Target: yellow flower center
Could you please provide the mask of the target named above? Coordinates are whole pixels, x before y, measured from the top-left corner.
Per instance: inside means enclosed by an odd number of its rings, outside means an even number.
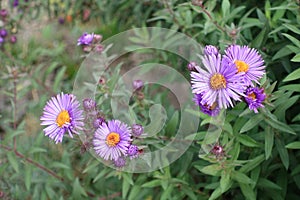
[[[106,138],[106,144],[111,147],[113,147],[117,145],[120,141],[120,135],[118,133],[112,132],[108,134]]]
[[[218,73],[214,74],[210,79],[210,84],[213,89],[218,90],[216,89],[226,88],[226,80],[224,76]]]
[[[247,72],[249,69],[249,65],[243,61],[237,60],[235,62],[236,67],[238,71],[238,73],[241,72]]]
[[[256,99],[256,95],[253,93],[251,93],[247,96],[250,98],[252,98],[252,100],[255,100]]]
[[[62,110],[57,117],[56,122],[59,127],[61,127],[65,124],[70,122],[70,117],[68,111],[64,110]]]

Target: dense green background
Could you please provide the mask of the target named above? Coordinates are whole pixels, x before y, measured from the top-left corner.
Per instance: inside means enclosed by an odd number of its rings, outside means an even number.
[[[0,87],[0,198],[7,199],[237,199],[297,199],[300,195],[300,125],[299,102],[300,82],[300,2],[296,0],[249,1],[231,0],[216,0],[204,1],[204,7],[194,4],[200,1],[152,0],[134,0],[62,1],[56,0],[27,2],[20,0],[17,8],[11,6],[12,1],[1,2],[1,6],[9,11],[9,20],[4,27],[12,33],[16,33],[18,40],[15,45],[7,41],[1,46],[0,57]],[[199,154],[201,144],[205,144],[206,131],[210,118],[195,111],[190,113],[201,118],[199,130],[188,138],[195,140],[186,153],[174,163],[167,167],[147,174],[130,174],[114,170],[105,166],[90,154],[81,152],[81,140],[65,138],[62,144],[56,145],[43,134],[39,119],[46,101],[52,96],[62,91],[71,92],[76,73],[84,58],[82,49],[76,46],[77,38],[85,31],[100,34],[106,39],[113,35],[133,27],[145,27],[156,26],[172,29],[186,34],[204,45],[208,44],[217,45],[222,51],[228,45],[234,43],[245,45],[258,49],[265,61],[267,76],[261,81],[268,95],[264,109],[258,114],[249,111],[243,102],[228,112],[220,139],[220,144],[225,146],[227,157],[221,161],[212,155]],[[161,133],[164,137],[171,138],[167,131],[176,131],[180,116],[172,104],[166,100],[167,92],[154,89],[155,97],[151,96],[151,89],[147,90],[146,98],[155,102],[162,102],[168,115],[167,130]],[[152,62],[163,63],[173,67],[189,79],[189,73],[186,68],[186,62],[167,52],[154,51],[136,52],[150,59],[142,62]],[[107,86],[113,88],[115,83],[110,75],[128,68],[130,64],[139,62],[131,55],[127,55],[125,65],[113,68],[107,75]],[[131,39],[143,46],[145,33]],[[157,148],[164,145],[164,141],[158,141],[149,143]],[[37,166],[37,162],[49,169],[50,173]],[[64,24],[58,24],[59,17],[65,20]],[[147,112],[146,107],[136,112]],[[108,110],[108,106],[100,109]]]

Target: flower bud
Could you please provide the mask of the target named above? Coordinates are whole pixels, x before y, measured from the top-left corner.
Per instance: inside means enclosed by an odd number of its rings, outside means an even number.
[[[136,90],[141,90],[144,86],[144,82],[141,80],[134,80],[133,83],[133,89]]]
[[[207,55],[218,55],[219,51],[218,50],[215,46],[211,45],[206,45],[208,46],[205,46],[204,50],[204,54]]]
[[[133,136],[137,137],[141,136],[144,132],[144,129],[142,125],[138,124],[133,124],[132,127],[132,132]]]

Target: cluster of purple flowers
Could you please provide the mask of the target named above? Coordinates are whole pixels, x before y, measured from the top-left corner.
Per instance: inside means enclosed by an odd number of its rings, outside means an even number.
[[[13,44],[17,42],[17,37],[14,35],[12,34],[11,36],[5,27],[6,26],[10,26],[11,23],[9,18],[9,14],[7,10],[6,9],[2,9],[1,11],[0,9],[0,22],[3,24],[0,29],[0,46],[2,46],[9,37],[9,41]],[[13,30],[12,33],[14,32]]]
[[[92,33],[90,34],[86,32],[85,32],[78,38],[77,43],[78,46],[82,46],[83,47],[83,51],[87,52],[91,52],[93,50],[100,53],[103,51],[104,47],[100,43],[102,39],[102,35]]]
[[[114,163],[115,167],[121,167],[125,166],[127,158],[132,159],[137,158],[142,151],[136,144],[134,140],[140,137],[144,132],[143,126],[139,124],[134,124],[130,126],[117,119],[110,120],[106,120],[103,114],[97,110],[97,103],[92,99],[88,98],[83,100],[83,111],[80,107],[80,104],[74,95],[61,93],[56,96],[51,98],[46,104],[43,114],[40,119],[42,121],[41,125],[47,126],[44,130],[45,135],[57,143],[62,142],[64,135],[67,131],[72,139],[73,134],[79,134],[79,131],[86,133],[87,141],[83,143],[85,151],[90,146],[92,146],[96,154],[104,160],[110,160]],[[143,83],[139,81],[134,81],[133,85],[134,89],[142,90],[140,89],[143,88]]]
[[[238,45],[232,45],[227,48],[224,55],[221,55],[218,49],[215,46],[209,45],[204,48],[203,56],[201,57],[202,63],[201,68],[197,63],[193,62],[189,63],[188,68],[191,72],[191,83],[192,91],[194,94],[194,101],[200,108],[202,112],[211,116],[216,116],[222,108],[234,107],[234,102],[244,100],[248,105],[250,109],[257,113],[259,107],[264,107],[263,102],[265,100],[266,96],[263,88],[256,87],[255,84],[259,84],[259,79],[261,79],[265,73],[264,61],[256,49]]]

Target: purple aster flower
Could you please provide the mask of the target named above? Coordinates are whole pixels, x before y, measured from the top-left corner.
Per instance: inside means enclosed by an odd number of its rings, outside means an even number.
[[[7,32],[6,29],[1,29],[0,32],[0,36],[2,37],[6,37],[7,36]]]
[[[87,98],[83,100],[83,106],[85,111],[91,111],[95,110],[96,106],[96,103],[93,99]]]
[[[208,106],[213,107],[215,103],[221,108],[227,108],[229,105],[233,107],[233,103],[231,99],[240,101],[240,95],[244,96],[243,95],[244,87],[242,83],[242,79],[241,75],[236,73],[236,70],[233,64],[221,62],[221,54],[215,55],[205,55],[202,57],[202,61],[204,68],[204,70],[197,66],[196,67],[197,72],[191,72],[191,76],[192,92],[195,94],[202,94],[202,99],[200,103]]]
[[[124,123],[118,120],[111,120],[106,123],[102,123],[101,125],[96,131],[94,135],[93,142],[94,149],[97,155],[101,157],[106,160],[110,159],[111,160],[115,160],[119,158],[120,156],[128,154],[127,153],[129,145],[130,147],[131,136],[130,132],[130,128]]]
[[[44,134],[56,142],[54,143],[62,142],[63,137],[66,131],[68,131],[70,137],[73,137],[72,133],[79,134],[77,131],[82,129],[84,125],[83,121],[83,111],[79,109],[80,105],[78,101],[77,101],[75,96],[71,94],[65,94],[61,93],[56,96],[51,98],[46,104],[43,114],[40,119],[42,121],[41,125],[45,125],[47,126],[44,130]]]
[[[92,42],[94,37],[94,33],[90,34],[89,35],[86,31],[85,33],[82,34],[84,35],[81,35],[77,42],[78,42],[77,45],[90,45]]]
[[[220,110],[220,109],[216,102],[212,104],[214,105],[210,106],[206,105],[208,104],[203,104],[201,103],[202,99],[202,94],[194,94],[194,96],[193,101],[194,101],[196,105],[198,105],[203,113],[211,116],[217,116],[219,114]]]
[[[114,163],[115,167],[121,168],[125,166],[126,164],[126,159],[122,156],[123,157],[118,157],[115,161],[114,159]]]
[[[134,80],[133,83],[133,89],[136,90],[141,90],[144,86],[144,82],[141,80]]]
[[[206,45],[204,49],[204,54],[209,56],[212,55],[216,55],[217,56],[219,52],[217,48],[215,46],[211,45]]]
[[[105,123],[105,119],[101,117],[96,118],[93,122],[94,129],[95,127],[96,129],[100,127],[101,126],[104,121]]]
[[[136,145],[132,145],[132,144],[128,147],[127,154],[130,158],[131,159],[136,158],[138,156],[139,150],[137,146]]]
[[[265,95],[264,90],[262,87],[261,89],[257,87],[249,87],[251,88],[247,88],[245,92],[246,96],[245,97],[245,101],[246,101],[248,105],[250,110],[252,110],[256,113],[258,113],[257,107],[258,108],[263,107],[265,106],[261,103],[265,100],[266,96],[266,93]]]
[[[138,124],[133,124],[132,127],[132,135],[136,137],[137,137],[141,136],[144,132],[144,129],[142,125]]]
[[[4,42],[4,38],[0,37],[0,45]]]
[[[251,81],[254,81],[259,84],[258,80],[265,74],[264,68],[265,70],[264,62],[262,58],[259,54],[256,49],[252,48],[250,48],[247,46],[231,45],[225,50],[224,61],[227,62],[234,64],[236,68],[237,72],[243,74],[243,77],[244,81],[247,86],[253,86],[253,82]]]
[[[19,5],[19,1],[18,0],[14,0],[13,5],[15,7],[17,7]]]

